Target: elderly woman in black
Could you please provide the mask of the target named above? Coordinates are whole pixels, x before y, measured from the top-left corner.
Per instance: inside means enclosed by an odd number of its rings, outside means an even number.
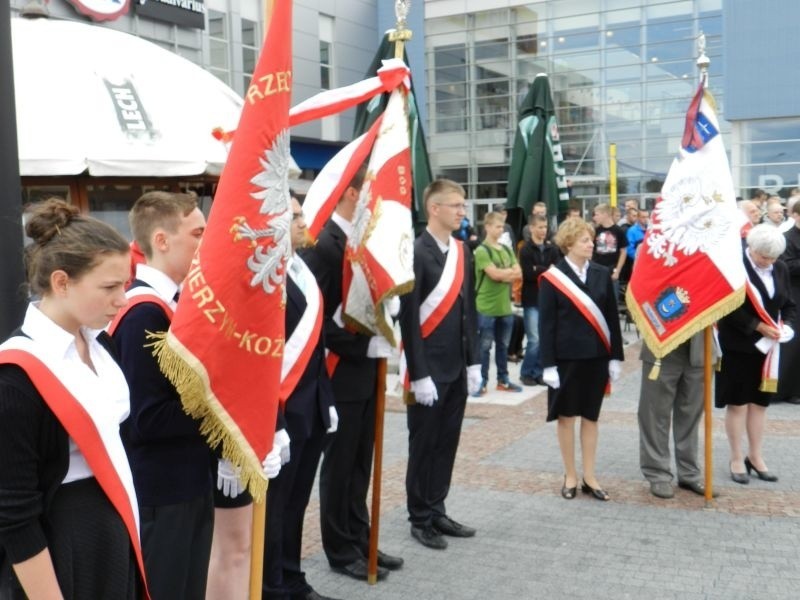
[[[577,417],[581,418],[580,433],[583,468],[582,491],[599,500],[608,500],[609,496],[601,487],[595,476],[595,462],[598,434],[598,420],[603,398],[610,380],[616,380],[619,375],[623,353],[617,304],[610,273],[606,267],[591,262],[594,234],[592,227],[581,219],[567,219],[559,228],[554,240],[565,256],[541,277],[539,292],[539,322],[541,363],[544,368],[542,379],[549,386],[547,421],[558,420],[558,438],[565,470],[564,483],[561,492],[565,499],[574,499],[578,483],[575,456],[574,428]]]
[[[762,444],[767,408],[777,389],[777,369],[779,345],[792,339],[794,332],[788,324],[794,323],[795,305],[791,293],[791,284],[788,269],[784,263],[775,261],[785,250],[785,239],[778,229],[770,225],[762,224],[752,228],[747,236],[747,247],[744,251],[744,263],[748,277],[748,293],[744,304],[719,322],[719,339],[723,354],[721,368],[716,377],[715,404],[718,408],[726,407],[726,431],[731,451],[730,468],[732,480],[743,485],[749,483],[749,474],[754,471],[758,478],[765,481],[777,481],[778,477],[769,471],[762,455]],[[748,440],[748,453],[744,453],[742,442],[745,432]],[[770,377],[770,364],[775,366]]]

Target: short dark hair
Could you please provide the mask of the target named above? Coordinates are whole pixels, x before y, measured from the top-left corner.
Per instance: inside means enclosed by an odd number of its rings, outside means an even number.
[[[135,203],[129,214],[129,220],[133,236],[142,251],[147,258],[151,258],[153,254],[150,238],[154,230],[159,226],[171,232],[175,232],[180,222],[180,218],[187,216],[198,207],[195,193],[176,193],[164,191],[151,191],[142,195]]]

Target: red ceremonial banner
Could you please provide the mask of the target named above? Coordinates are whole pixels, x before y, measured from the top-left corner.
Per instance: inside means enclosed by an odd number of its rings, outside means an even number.
[[[276,1],[267,37],[245,99],[244,107],[220,181],[202,241],[184,285],[172,324],[164,340],[156,345],[161,367],[180,392],[185,411],[201,421],[201,431],[213,448],[221,444],[223,457],[242,469],[240,478],[257,500],[265,496],[267,481],[261,463],[272,447],[277,412],[285,334],[284,325],[286,261],[291,251],[290,229],[291,213],[288,177],[290,162],[288,126],[292,84],[292,3],[288,0]]]
[[[666,179],[643,241],[638,249],[626,295],[627,306],[646,343],[657,358],[661,358],[701,329],[711,324],[739,306],[744,300],[746,276],[743,263],[740,230],[740,214],[736,206],[734,188],[717,118],[713,97],[701,83],[687,111],[684,136]]]

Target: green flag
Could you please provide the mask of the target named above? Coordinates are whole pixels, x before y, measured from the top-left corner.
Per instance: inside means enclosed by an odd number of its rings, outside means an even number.
[[[553,102],[547,74],[537,74],[519,110],[519,117],[509,170],[506,208],[518,208],[518,231],[525,222],[534,202],[545,201],[551,225],[555,223],[559,214],[566,211],[569,197],[566,181],[566,174]]]
[[[415,224],[426,223],[426,215],[423,203],[423,193],[425,189],[432,181],[432,171],[429,163],[423,128],[419,120],[419,114],[414,92],[412,79],[412,87],[408,97],[409,128],[413,185],[413,196],[412,217]],[[370,101],[358,106],[355,119],[354,138],[366,132],[378,116],[384,112],[390,94],[383,94],[374,97]],[[384,59],[395,58],[395,42],[389,40],[389,33],[386,33],[374,58],[366,73],[367,77],[374,77],[381,66]],[[404,62],[408,65],[408,59],[404,49]]]

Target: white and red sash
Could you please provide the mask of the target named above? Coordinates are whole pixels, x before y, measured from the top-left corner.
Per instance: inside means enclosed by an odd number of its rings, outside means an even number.
[[[153,303],[161,307],[166,314],[169,321],[172,321],[174,310],[169,304],[156,294],[152,287],[146,286],[138,286],[127,291],[128,304],[122,308],[111,322],[107,328],[109,335],[113,335],[122,320],[129,311],[134,307],[143,303]]]
[[[95,420],[97,411],[91,408],[102,401],[76,377],[68,365],[54,363],[41,350],[33,340],[23,336],[9,338],[0,348],[0,364],[16,364],[24,370],[50,409],[80,450],[100,486],[121,518],[128,532],[142,580],[146,582],[139,535],[139,520],[138,507],[130,467],[117,429],[111,430]],[[149,597],[145,582],[145,597]]]
[[[307,304],[304,312],[292,334],[285,342],[282,363],[279,399],[281,403],[285,403],[294,390],[306,368],[319,338],[321,332],[323,311],[323,301],[321,293],[313,276],[308,272],[304,279],[306,290],[305,297]],[[290,277],[294,278],[294,274],[289,270]]]
[[[756,344],[757,348],[766,355],[762,369],[762,380],[759,389],[764,392],[777,393],[780,356],[780,341],[762,337]],[[748,278],[746,282],[746,293],[762,322],[769,326],[780,330],[782,323],[779,319],[777,323],[769,314],[766,309],[760,292]]]
[[[452,308],[462,288],[464,276],[464,256],[463,243],[451,236],[449,240],[449,248],[442,273],[437,283],[420,305],[420,326],[422,338],[427,338],[439,325]],[[399,369],[401,381],[405,390],[410,390],[410,378],[408,373],[406,356],[401,342]]]
[[[581,289],[560,269],[551,264],[551,267],[540,276],[548,281],[568,299],[572,302],[575,307],[593,328],[609,353],[611,355],[611,336],[609,326],[602,312],[592,298]],[[610,381],[606,387],[606,394],[610,394]]]

